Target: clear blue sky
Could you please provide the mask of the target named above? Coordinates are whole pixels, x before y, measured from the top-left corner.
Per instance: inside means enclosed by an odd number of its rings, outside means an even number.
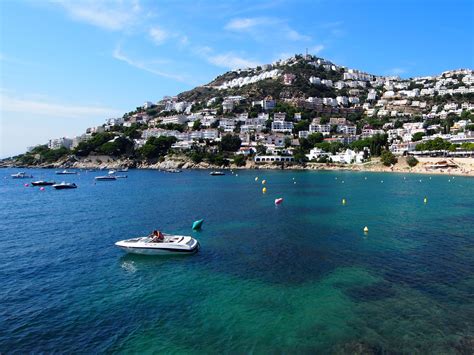
[[[125,0],[117,1],[79,0],[25,1],[3,0],[0,4],[0,91],[1,96],[0,157],[21,153],[27,146],[47,142],[48,138],[79,135],[89,126],[100,124],[108,117],[119,116],[148,100],[156,101],[165,95],[172,95],[209,81],[229,69],[273,61],[305,50],[341,65],[364,70],[374,74],[395,74],[405,77],[436,74],[449,69],[474,67],[474,0],[428,1],[396,0],[390,1],[369,0],[247,1],[166,1]]]

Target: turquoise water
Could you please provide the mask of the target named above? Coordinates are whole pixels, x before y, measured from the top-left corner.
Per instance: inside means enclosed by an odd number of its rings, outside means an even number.
[[[83,172],[79,175],[59,177],[51,170],[29,170],[35,177],[76,182],[78,189],[57,191],[49,187],[44,191],[23,185],[26,181],[7,178],[14,170],[0,169],[0,302],[0,352],[78,352],[257,353],[353,353],[355,348],[379,352],[425,352],[449,354],[467,349],[474,336],[474,179],[460,177],[341,172],[239,171],[237,175],[210,177],[206,171],[186,171],[180,174],[169,174],[156,171],[128,171],[128,179],[94,183],[93,177],[101,174]],[[193,256],[151,257],[124,254],[113,245],[115,241],[145,234],[156,228],[172,233],[186,233],[199,239],[202,249]],[[192,221],[205,218],[202,232],[191,232]],[[273,206],[276,197],[284,197],[283,205]],[[266,179],[267,194],[262,193],[261,179]],[[369,227],[369,234],[363,234],[364,225]]]

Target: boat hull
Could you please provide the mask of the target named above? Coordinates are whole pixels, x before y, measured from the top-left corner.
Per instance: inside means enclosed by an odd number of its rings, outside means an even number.
[[[59,190],[66,189],[73,189],[77,188],[77,185],[52,185],[55,189]]]
[[[32,182],[31,184],[34,186],[50,186],[56,184],[55,182],[48,182],[45,181],[41,182]]]
[[[95,180],[98,181],[114,181],[117,179],[114,177],[110,177],[104,176],[106,177],[96,177]]]
[[[147,255],[182,255],[193,254],[197,252],[199,248],[199,243],[192,249],[186,250],[180,250],[172,248],[158,248],[136,247],[118,246],[119,248],[128,253],[134,254]]]

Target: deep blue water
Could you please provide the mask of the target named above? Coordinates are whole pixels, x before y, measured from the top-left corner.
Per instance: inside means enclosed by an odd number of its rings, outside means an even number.
[[[58,176],[51,170],[27,170],[36,177],[76,182],[78,189],[57,191],[48,186],[45,191],[22,185],[31,180],[13,180],[8,177],[17,170],[0,168],[0,352],[99,352],[240,353],[245,352],[268,353],[294,352],[351,353],[359,346],[373,351],[455,353],[469,347],[468,341],[474,342],[474,179],[461,177],[343,172],[242,171],[213,178],[205,171],[185,171],[179,175],[154,171],[128,171],[128,179],[94,183],[93,177],[103,173],[82,172],[78,175]],[[157,257],[126,255],[114,246],[115,241],[146,234],[158,228],[166,232],[193,235],[201,242],[201,251],[193,256]],[[191,232],[192,221],[205,218],[202,232]],[[283,196],[284,204],[275,207],[273,200]],[[267,194],[262,193],[261,179],[266,179]],[[363,234],[363,226],[368,226],[369,234]]]

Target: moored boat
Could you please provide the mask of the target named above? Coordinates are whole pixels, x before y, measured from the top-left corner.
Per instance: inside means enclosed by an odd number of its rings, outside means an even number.
[[[220,176],[225,175],[225,173],[221,171],[214,171],[210,172],[210,175],[215,176]]]
[[[115,243],[116,246],[129,253],[148,255],[179,255],[192,254],[198,251],[200,245],[197,240],[189,236],[174,235],[168,234],[163,234],[163,239],[159,241],[152,241],[154,240],[153,236],[142,237],[119,241]]]
[[[32,182],[31,185],[34,186],[48,186],[56,184],[57,183],[53,181],[37,180],[39,181]]]
[[[126,168],[122,168],[118,169],[118,172],[128,172],[128,167],[124,167]]]
[[[72,171],[64,170],[62,171],[57,171],[56,174],[59,175],[74,175],[78,173],[76,171]]]
[[[113,175],[107,175],[105,176],[99,176],[95,177],[95,180],[100,181],[112,181],[116,180],[116,177]]]
[[[77,185],[74,183],[70,183],[62,182],[59,184],[53,184],[52,186],[56,189],[72,189],[77,188]]]
[[[19,172],[15,174],[11,174],[11,177],[15,179],[34,178],[33,177],[32,175],[29,175],[24,172]]]

